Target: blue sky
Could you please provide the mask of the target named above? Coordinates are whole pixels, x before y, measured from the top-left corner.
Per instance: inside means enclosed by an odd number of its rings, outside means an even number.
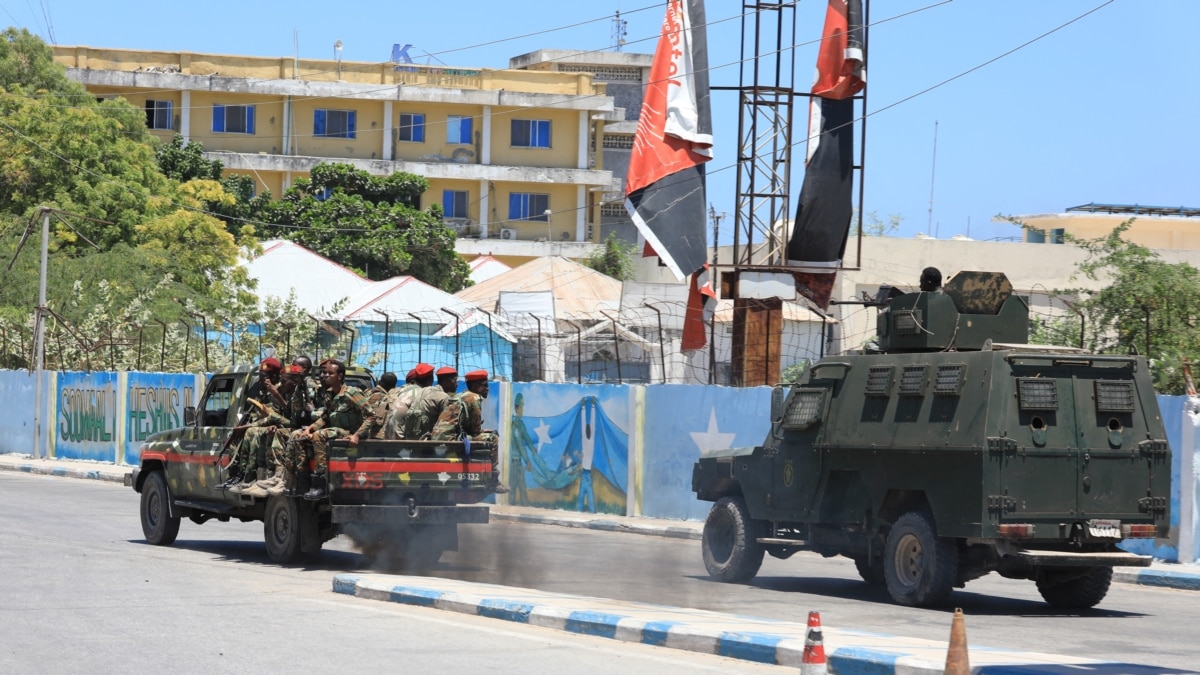
[[[961,233],[977,239],[1017,236],[1016,227],[991,222],[994,215],[1046,213],[1090,202],[1200,207],[1200,51],[1200,0],[876,0],[871,3],[867,139],[866,212],[903,218],[899,236],[927,232],[945,238]],[[60,44],[280,56],[293,54],[293,30],[298,31],[301,57],[332,58],[334,41],[341,40],[346,61],[387,61],[393,43],[410,43],[417,62],[493,68],[506,67],[509,57],[539,49],[606,49],[612,45],[612,15],[619,9],[628,23],[625,51],[652,52],[663,14],[662,2],[627,0],[593,3],[535,0],[507,4],[489,1],[336,3],[210,0],[200,5],[160,1],[0,0],[0,21],[23,26]],[[738,102],[733,92],[715,92],[713,100],[716,147],[707,197],[718,212],[734,213]],[[738,80],[742,1],[707,1],[713,86],[735,86]],[[810,87],[826,0],[802,0],[796,12],[796,89]],[[1090,15],[1004,58],[894,107],[883,108],[972,69],[1094,9]],[[802,137],[806,111],[798,105],[796,137]],[[936,169],[934,165],[934,122],[938,123]],[[799,191],[800,173],[793,180],[793,200]]]

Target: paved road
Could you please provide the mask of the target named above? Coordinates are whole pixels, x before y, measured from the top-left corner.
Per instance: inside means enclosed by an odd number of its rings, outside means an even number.
[[[178,547],[155,548],[142,542],[134,492],[115,484],[0,472],[0,667],[0,673],[155,672],[188,673],[345,672],[606,673],[776,672],[778,668],[717,657],[633,644],[407,606],[367,601],[331,593],[331,579],[337,572],[362,568],[364,558],[346,550],[327,550],[314,568],[280,568],[266,558],[259,523],[184,524]]]
[[[850,561],[800,554],[785,562],[768,558],[758,579],[748,587],[709,582],[701,563],[696,541],[550,527],[498,523],[465,533],[462,552],[448,555],[433,574],[440,577],[789,620],[802,620],[809,609],[821,610],[824,625],[945,641],[950,617],[943,611],[903,608],[891,604],[885,593],[859,582]],[[1192,636],[1200,611],[1197,592],[1116,584],[1101,607],[1075,616],[1064,615],[1044,605],[1031,582],[1005,580],[991,574],[954,593],[951,602],[966,609],[971,647],[987,646],[1195,670],[1200,654]],[[178,548],[230,561],[265,565],[259,524],[210,524],[200,527],[184,521]],[[131,541],[140,541],[136,518],[136,498],[131,489],[113,486],[115,495],[112,518],[124,526]],[[325,583],[338,571],[363,571],[362,558],[333,550],[321,558]],[[65,484],[88,484],[92,481],[59,480]],[[170,549],[150,549],[165,553],[171,561]],[[93,512],[97,507],[79,506]]]

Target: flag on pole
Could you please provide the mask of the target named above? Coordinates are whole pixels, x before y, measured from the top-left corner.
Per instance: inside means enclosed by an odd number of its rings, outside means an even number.
[[[864,89],[866,81],[861,0],[829,0],[810,107],[806,168],[792,233],[787,250],[788,265],[794,268],[798,291],[822,308],[829,306],[837,269],[841,266],[853,212],[853,128],[854,116],[853,95]]]
[[[707,260],[704,163],[711,159],[712,140],[706,39],[703,0],[669,0],[641,109],[626,180],[626,209],[649,246],[680,281],[701,268]]]
[[[689,351],[705,348],[707,341],[706,331],[711,324],[716,304],[716,295],[711,282],[709,265],[705,264],[695,273],[691,275],[687,305],[681,339],[681,351]]]

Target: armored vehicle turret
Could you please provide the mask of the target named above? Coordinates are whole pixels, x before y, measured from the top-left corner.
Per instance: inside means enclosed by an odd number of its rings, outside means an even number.
[[[881,289],[876,344],[860,353],[823,358],[792,385],[776,387],[772,397],[771,430],[761,446],[724,450],[704,456],[694,465],[693,488],[699,499],[715,502],[705,524],[702,550],[709,575],[722,581],[747,582],[756,575],[765,553],[783,559],[803,550],[852,558],[865,582],[884,585],[896,603],[919,606],[942,604],[955,588],[994,570],[1006,578],[1033,580],[1048,604],[1069,608],[1092,607],[1106,596],[1114,566],[1147,566],[1151,559],[1119,550],[1121,539],[1167,536],[1171,457],[1146,362],[1141,356],[1096,356],[1074,348],[1027,345],[1028,308],[1001,273],[959,272],[940,289],[907,293]]]

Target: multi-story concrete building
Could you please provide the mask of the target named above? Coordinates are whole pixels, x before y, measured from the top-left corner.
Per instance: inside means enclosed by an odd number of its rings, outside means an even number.
[[[422,204],[442,203],[449,223],[460,233],[459,252],[469,257],[487,252],[512,265],[549,253],[583,259],[601,239],[600,205],[614,178],[604,167],[604,127],[614,111],[613,97],[587,71],[466,69],[391,63],[373,63],[55,46],[55,56],[73,78],[99,97],[122,97],[145,110],[150,133],[166,141],[176,134],[203,143],[208,158],[221,160],[228,172],[253,176],[258,188],[279,196],[294,180],[322,162],[347,163],[381,176],[400,171],[426,176],[430,185]]]

